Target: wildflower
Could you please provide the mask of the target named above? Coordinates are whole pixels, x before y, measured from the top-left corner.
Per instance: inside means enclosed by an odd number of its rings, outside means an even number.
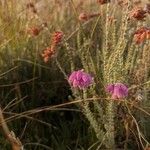
[[[52,39],[52,45],[56,45],[60,43],[62,39],[63,35],[63,32],[59,31],[57,31],[53,34]]]
[[[128,94],[128,90],[127,86],[121,83],[114,83],[116,84],[111,84],[106,87],[106,91],[110,93],[111,95],[112,93],[112,99],[118,99],[125,98]]]
[[[85,21],[89,20],[89,16],[85,13],[81,13],[79,16],[79,20],[81,21]]]
[[[72,75],[70,75],[68,80],[71,85],[75,88],[77,88],[77,87],[81,89],[82,89],[86,88],[91,85],[92,81],[92,78],[90,74],[86,73],[82,70],[77,70],[79,71],[75,71],[70,74]]]
[[[150,14],[150,3],[149,3],[145,5],[144,10],[145,11],[149,14]]]
[[[129,15],[131,19],[132,18],[139,20],[143,20],[146,16],[146,11],[141,7],[136,7],[132,9]]]
[[[79,20],[82,21],[87,21],[92,18],[96,17],[100,15],[100,13],[95,13],[91,14],[81,13],[79,16]]]
[[[142,27],[138,29],[134,34],[134,39],[137,44],[141,44],[142,43],[146,40],[150,39],[150,28],[144,27]]]
[[[28,32],[31,36],[35,36],[39,35],[39,34],[41,30],[41,28],[37,27],[32,27],[28,29],[27,30],[27,34]]]
[[[97,0],[97,2],[101,4],[105,4],[110,2],[110,0]]]
[[[51,41],[50,46],[45,49],[42,55],[43,58],[45,63],[47,63],[49,59],[53,56],[54,56],[54,55],[56,52],[56,47],[61,41],[63,36],[63,32],[59,31],[58,31],[54,33],[52,37],[52,43]]]
[[[43,58],[45,63],[47,63],[50,58],[55,54],[55,50],[51,47],[47,47],[44,51],[42,55]]]

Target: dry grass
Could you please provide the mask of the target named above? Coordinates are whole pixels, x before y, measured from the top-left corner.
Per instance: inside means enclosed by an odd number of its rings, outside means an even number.
[[[128,6],[120,7],[115,4],[99,6],[96,1],[90,0],[84,1],[80,0],[52,1],[44,0],[32,1],[34,7],[27,8],[30,1],[0,0],[0,65],[1,69],[0,82],[0,89],[1,105],[6,116],[5,120],[16,133],[21,140],[26,149],[45,150],[45,149],[66,150],[81,150],[85,149],[94,150],[110,148],[111,149],[115,146],[116,148],[144,150],[149,146],[149,142],[150,136],[149,132],[150,98],[150,70],[149,61],[150,55],[149,48],[150,44],[148,40],[144,41],[141,45],[137,45],[134,41],[133,34],[140,26],[149,26],[149,17],[148,14],[145,22],[129,20],[128,15],[132,7]],[[94,77],[94,83],[91,87],[84,91],[71,89],[66,80],[71,72],[82,68]],[[106,85],[112,83],[121,82],[128,85],[129,89],[129,96],[125,99],[114,101],[108,95],[105,90]],[[44,62],[41,56],[45,48],[50,46],[52,36],[54,32],[62,30],[64,35],[62,42],[57,46],[56,55],[50,59],[49,63]],[[94,17],[86,21],[79,21],[78,15],[83,12],[91,15],[94,13],[100,13],[100,16]],[[34,28],[40,29],[37,35],[30,30]],[[7,143],[0,137],[0,144],[5,146]],[[68,114],[72,115],[67,121]],[[142,5],[148,2],[143,0]],[[70,111],[65,115],[65,111]],[[83,114],[86,119],[83,119]]]

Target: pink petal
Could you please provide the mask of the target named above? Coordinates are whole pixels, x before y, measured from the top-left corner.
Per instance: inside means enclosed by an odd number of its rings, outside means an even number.
[[[70,75],[68,80],[70,81],[68,82],[73,82],[73,81],[76,77],[76,73],[78,72],[75,71]]]
[[[83,72],[80,70],[78,71],[77,71],[76,75],[76,79],[79,80],[83,77],[82,76]]]
[[[111,84],[107,86],[106,89],[107,92],[112,93],[114,92],[114,84]]]
[[[73,82],[73,87],[78,87],[79,84],[77,80],[75,79]]]

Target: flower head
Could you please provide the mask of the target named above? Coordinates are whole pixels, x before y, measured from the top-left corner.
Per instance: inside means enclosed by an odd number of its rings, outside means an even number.
[[[150,28],[144,27],[142,27],[138,29],[134,34],[134,39],[137,44],[141,44],[142,43],[146,40],[150,39]]]
[[[51,47],[47,47],[42,54],[42,56],[44,60],[45,63],[47,63],[51,57],[55,54],[55,49],[54,49]]]
[[[27,33],[34,37],[39,35],[39,34],[41,30],[41,28],[39,27],[32,27],[28,29],[27,28]]]
[[[52,42],[51,42],[49,47],[46,48],[42,54],[43,59],[45,63],[48,62],[51,57],[55,55],[53,54],[56,54],[56,50],[58,49],[56,49],[58,44],[61,42],[63,36],[63,32],[59,31],[55,31],[57,32],[54,32],[52,38]]]
[[[121,83],[114,83],[116,84],[111,84],[106,87],[106,91],[110,93],[112,95],[112,99],[118,99],[125,98],[128,94],[128,90],[127,86]]]
[[[89,20],[89,18],[88,14],[84,13],[81,13],[78,18],[79,18],[80,21],[85,21]]]
[[[72,75],[70,75],[68,80],[71,85],[75,88],[77,87],[78,88],[82,89],[86,88],[91,85],[92,82],[92,78],[90,74],[86,73],[82,70],[77,70],[79,71],[75,71],[70,74]]]
[[[52,45],[56,45],[60,43],[62,39],[63,35],[63,32],[59,31],[57,31],[53,33],[52,40]]]
[[[100,13],[93,13],[91,14],[81,13],[78,18],[80,21],[87,21],[92,18],[99,16],[100,16]]]
[[[100,4],[105,4],[110,2],[110,0],[98,0],[96,1]]]
[[[136,7],[132,9],[129,15],[131,19],[132,18],[138,20],[143,20],[146,16],[146,11],[141,7]]]

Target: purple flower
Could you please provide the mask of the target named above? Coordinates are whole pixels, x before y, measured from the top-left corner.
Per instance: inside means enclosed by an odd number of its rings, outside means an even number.
[[[91,74],[90,76],[87,72],[86,74],[83,70],[77,70],[79,71],[75,71],[70,74],[72,75],[70,75],[68,80],[71,85],[75,88],[77,87],[81,89],[87,88],[92,83],[92,79]]]
[[[117,99],[126,98],[124,97],[128,96],[128,87],[125,85],[121,83],[114,83],[116,84],[111,84],[106,87],[106,91],[110,93],[111,95],[112,93],[112,99]]]

